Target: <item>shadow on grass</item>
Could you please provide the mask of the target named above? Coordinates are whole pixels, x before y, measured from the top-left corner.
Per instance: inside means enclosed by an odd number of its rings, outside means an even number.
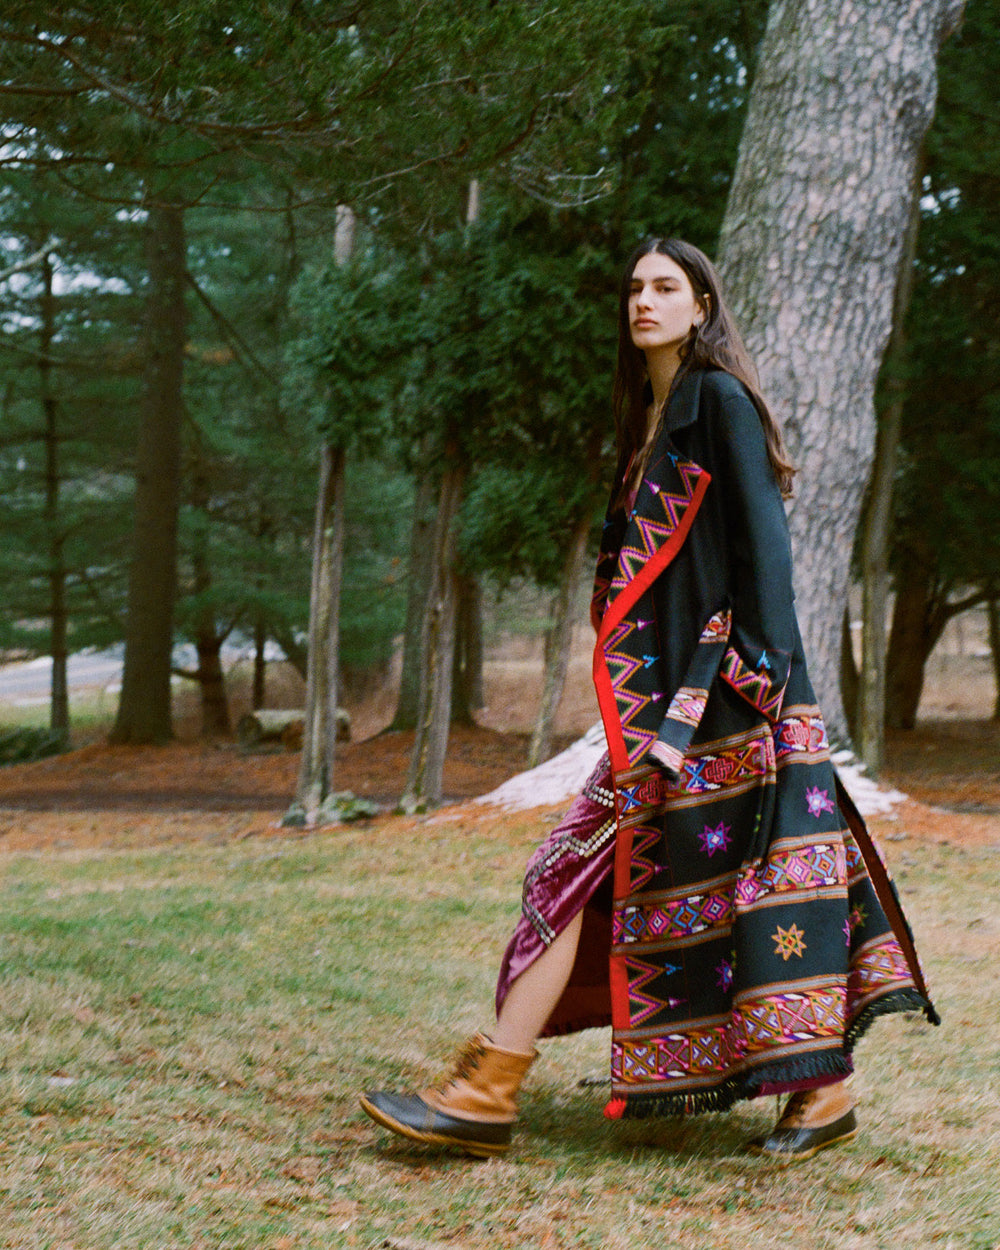
[[[594,1163],[629,1160],[647,1151],[672,1156],[679,1160],[710,1159],[719,1164],[736,1159],[765,1168],[769,1163],[746,1152],[747,1141],[771,1127],[775,1099],[766,1099],[753,1108],[745,1104],[727,1112],[678,1117],[652,1117],[642,1120],[610,1121],[603,1117],[603,1098],[595,1099],[591,1090],[572,1097],[541,1092],[526,1096],[516,1127],[509,1152],[499,1157],[517,1164],[525,1156],[548,1155],[554,1163],[566,1163],[578,1156]],[[373,1123],[371,1150],[376,1157],[402,1165],[446,1171],[461,1162],[474,1167],[489,1161],[464,1154],[459,1148],[422,1144],[396,1136]]]

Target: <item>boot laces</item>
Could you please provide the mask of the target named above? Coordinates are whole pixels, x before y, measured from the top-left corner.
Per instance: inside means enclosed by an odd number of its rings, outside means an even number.
[[[460,1080],[468,1078],[479,1066],[484,1049],[481,1042],[474,1038],[469,1040],[457,1056],[452,1067],[446,1075],[442,1083],[442,1088],[447,1088],[455,1084]]]
[[[790,1127],[799,1127],[805,1119],[810,1105],[814,1098],[815,1090],[809,1089],[796,1091],[791,1095],[780,1119],[780,1125]]]

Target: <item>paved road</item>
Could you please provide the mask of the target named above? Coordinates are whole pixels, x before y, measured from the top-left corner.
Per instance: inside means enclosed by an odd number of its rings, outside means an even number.
[[[51,658],[44,657],[30,661],[0,666],[0,705],[29,706],[47,702],[50,696],[51,684]],[[118,647],[106,651],[79,653],[69,657],[67,680],[71,691],[87,688],[101,688],[115,693],[120,688],[124,648]],[[174,663],[190,668],[197,664],[192,646],[179,645],[174,651]],[[222,658],[226,667],[251,653],[247,646],[223,646]],[[275,648],[268,648],[268,660],[284,658],[282,653]]]
[[[17,706],[27,706],[47,702],[50,695],[51,683],[51,658],[43,657],[31,661],[0,666],[0,701]],[[122,661],[120,650],[107,652],[75,654],[69,658],[67,679],[71,690],[89,687],[117,687],[121,681]]]

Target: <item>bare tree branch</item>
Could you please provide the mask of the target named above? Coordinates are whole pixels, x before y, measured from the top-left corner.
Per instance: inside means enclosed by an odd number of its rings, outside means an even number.
[[[0,282],[4,281],[15,274],[31,269],[46,257],[57,246],[58,240],[52,236],[41,248],[30,256],[10,266],[4,270],[0,271]]]

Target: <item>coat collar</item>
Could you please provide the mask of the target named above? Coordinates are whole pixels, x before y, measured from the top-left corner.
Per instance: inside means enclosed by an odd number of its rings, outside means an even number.
[[[694,422],[698,416],[701,386],[704,370],[696,369],[685,372],[669,399],[663,423],[665,431],[670,434]]]

